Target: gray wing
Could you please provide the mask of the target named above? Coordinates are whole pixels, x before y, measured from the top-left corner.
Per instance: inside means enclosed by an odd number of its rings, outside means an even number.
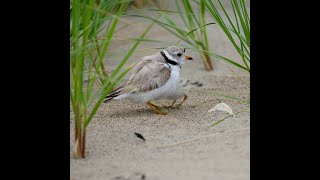
[[[139,62],[135,67],[134,73],[133,74],[127,83],[126,87],[126,91],[132,91],[145,92],[153,90],[162,86],[169,80],[171,72],[171,69],[165,63],[157,61],[153,61],[149,59],[147,59]]]

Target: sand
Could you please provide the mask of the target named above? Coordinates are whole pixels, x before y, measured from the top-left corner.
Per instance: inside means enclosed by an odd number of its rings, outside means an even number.
[[[193,180],[197,179],[240,180],[247,180],[250,176],[250,103],[236,100],[225,97],[220,94],[237,97],[249,101],[250,89],[243,83],[228,69],[226,65],[231,66],[221,61],[215,60],[215,70],[211,72],[205,71],[199,55],[195,52],[189,51],[190,55],[194,57],[194,61],[188,62],[182,67],[181,74],[182,78],[188,79],[192,82],[198,81],[204,85],[200,87],[191,84],[188,93],[188,99],[179,109],[168,109],[168,115],[161,115],[155,114],[145,104],[135,104],[127,100],[115,100],[101,106],[87,130],[86,158],[81,160],[70,158],[70,177],[74,180],[100,180],[117,179],[122,180],[127,179],[134,180],[138,179],[157,180]],[[210,44],[211,48],[228,57],[237,58],[237,54],[221,31],[211,28]],[[111,62],[110,57],[105,59],[105,64],[111,71],[124,54],[120,53],[130,48],[132,44],[125,42],[118,41],[112,44],[110,48],[114,54]],[[245,110],[241,113],[237,114],[235,118],[229,118],[212,127],[210,125],[228,115],[222,112],[207,112],[220,102],[226,103],[236,112]],[[139,61],[142,56],[157,52],[157,49],[142,50],[147,48],[160,46],[149,43],[142,43],[127,64]],[[148,37],[174,41],[179,40],[156,26],[148,35]],[[70,156],[74,144],[73,117],[71,112],[70,133]],[[234,68],[232,69],[245,81],[249,83],[250,77],[245,71]],[[143,22],[141,26],[133,28],[134,32],[128,32],[130,37],[138,35],[148,24]],[[135,136],[135,132],[142,134],[147,141],[144,141]],[[169,105],[170,101],[158,101],[163,105]],[[128,17],[127,21],[134,22],[138,19]],[[127,81],[130,75],[129,73],[121,82]]]

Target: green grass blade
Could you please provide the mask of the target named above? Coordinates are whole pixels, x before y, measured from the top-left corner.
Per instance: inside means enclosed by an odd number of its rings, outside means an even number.
[[[250,85],[243,80],[239,75],[232,70],[232,68],[231,68],[227,65],[226,65],[231,72],[244,84],[250,89]]]
[[[188,23],[186,19],[184,14],[179,14],[185,26],[189,29],[191,29],[191,28]],[[180,6],[178,2],[178,0],[175,0],[176,6],[178,11],[181,12],[181,10]]]
[[[142,40],[137,40],[137,41],[134,45],[126,55],[124,58],[114,71],[111,75],[110,78],[111,79],[117,74],[127,61],[134,51],[138,45],[141,41]],[[155,22],[151,23],[140,37],[140,39],[143,39],[145,36],[149,31],[154,24],[154,23]]]
[[[239,54],[241,55],[244,53],[242,53],[240,48],[235,41],[226,25],[222,19],[222,18],[218,12],[216,8],[213,4],[211,0],[207,1],[211,4],[210,5],[204,0],[202,0],[205,4],[207,8],[211,14],[216,20],[229,39],[230,41],[233,45]],[[235,29],[235,28],[232,23],[233,28]],[[227,17],[229,17],[228,14]],[[239,38],[240,40],[240,37]]]
[[[191,17],[192,16],[194,21],[196,22],[197,26],[201,26],[200,22],[197,18],[195,13],[194,12],[189,0],[184,0],[185,4],[187,8],[186,11],[187,9],[187,13],[188,11],[190,15],[191,13]]]
[[[201,28],[205,27],[209,25],[215,24],[217,23],[208,23],[204,25],[191,30],[192,31],[190,31],[186,34],[183,36],[186,37],[193,32]],[[183,40],[181,39],[175,44],[177,45]]]
[[[192,15],[192,13],[190,13],[182,12],[180,7],[178,4],[177,7],[178,11],[168,10],[160,9],[148,8],[143,10],[150,11],[164,12],[167,13],[174,13],[184,15]],[[178,1],[176,0],[175,0],[176,2]]]
[[[106,40],[104,41],[104,45],[102,49],[101,54],[99,56],[99,63],[97,64],[101,64],[101,63],[103,59],[110,42],[111,39],[115,30],[116,25],[118,24],[119,18],[114,18],[110,28],[106,36]],[[125,4],[122,4],[121,3],[120,8],[117,13],[117,16],[119,16],[123,9],[124,5]]]
[[[242,42],[245,44],[246,44],[246,46],[250,47],[250,46],[247,41],[246,38],[247,37],[245,37],[241,34],[239,34]],[[227,27],[230,31],[236,35],[238,32],[236,31],[232,28],[228,26]]]
[[[217,121],[208,127],[212,127],[216,125],[229,118],[229,117],[233,117],[233,116],[241,113],[245,111],[246,110],[243,110],[239,111],[235,113],[233,114],[235,115],[231,114]]]
[[[203,2],[201,0],[200,2],[201,16],[202,24],[206,24],[205,11],[205,6]],[[203,28],[203,32],[202,35],[203,33],[203,38],[205,42],[205,45],[208,49],[209,47],[209,46],[207,34],[206,27]]]
[[[250,36],[248,28],[246,25],[243,15],[241,12],[239,5],[237,1],[238,0],[233,0],[235,7],[236,10],[240,21],[241,25],[243,29],[244,34],[249,44],[250,44]]]
[[[171,25],[167,23],[162,22],[153,18],[147,16],[137,15],[128,15],[134,17],[139,17],[148,19],[159,24],[160,25],[164,25],[168,27],[170,27],[174,29],[178,30],[182,32],[184,32],[184,34],[187,33],[186,31],[182,29],[177,26]]]
[[[110,86],[109,85],[105,92],[100,98],[94,107],[89,116],[84,122],[84,127],[87,127],[88,125],[89,124],[96,113],[101,104],[107,95],[108,94],[111,92],[113,86],[114,87],[120,80],[121,79],[126,75],[124,74],[127,74],[131,69],[132,68],[128,68],[118,76],[116,80],[112,82]]]
[[[249,73],[250,71],[249,66],[247,62],[248,61],[249,63],[250,59],[248,55],[250,54],[248,50],[246,48],[246,53],[243,52],[243,51],[235,41],[230,32],[229,29],[224,22],[221,17],[211,0],[208,0],[208,4],[206,0],[202,0],[205,4],[208,10],[211,14],[216,20],[220,26],[227,36],[230,41],[233,45],[239,54],[242,59],[243,62],[248,70]],[[242,42],[241,38],[239,34],[233,24],[223,6],[219,0],[218,1],[219,3],[228,20],[229,20],[231,25],[233,29],[235,29],[234,31],[239,40]],[[241,44],[240,42],[240,46],[241,46]]]
[[[178,25],[167,16],[163,13],[161,12],[160,11],[161,16],[165,18],[163,19],[166,19],[168,23],[169,24],[174,27],[178,27]],[[180,29],[181,28],[175,28],[175,29],[178,33],[182,35],[183,33],[184,35],[185,31]]]
[[[118,73],[133,53],[138,45],[142,41],[137,41],[133,46],[128,52],[120,63],[117,67],[116,70],[114,70],[110,77],[104,84],[102,88],[99,90],[103,90],[107,87],[103,94],[95,105],[89,116],[86,120],[85,123],[85,127],[89,124],[99,107],[108,93],[112,90],[113,86],[117,84],[120,79],[129,71],[132,67],[129,68],[119,75],[116,80],[111,83],[112,84],[108,86],[108,85],[110,82]],[[154,24],[154,22],[150,24],[140,37],[142,40],[149,31]],[[97,96],[101,94],[101,91],[100,91],[96,93],[96,97]]]
[[[236,66],[237,67],[238,67],[247,71],[250,72],[250,69],[248,69],[242,65],[230,59],[217,54],[210,51],[199,49],[194,48],[190,47],[188,47],[188,49],[192,49],[198,51],[206,52],[208,55],[216,57],[219,59],[223,60]]]
[[[137,41],[148,42],[155,43],[168,44],[168,45],[173,43],[166,41],[165,41],[154,39],[147,39],[143,38],[145,39],[133,38],[128,38],[127,40]]]
[[[184,37],[184,36],[187,32],[184,30],[176,26],[168,24],[169,23],[165,23],[155,19],[145,16],[137,15],[129,15],[131,16],[145,18],[157,23],[159,25],[180,39],[182,39],[187,43],[195,45],[194,44],[194,43],[189,40],[185,38]],[[178,31],[176,32],[172,31],[174,30]],[[173,29],[170,29],[171,28]]]
[[[228,20],[229,23],[234,30],[235,32],[239,32],[234,34],[237,36],[241,43],[242,43],[241,40],[241,36],[240,36],[241,34],[240,29],[238,23],[238,19],[240,15],[236,13],[234,13],[235,19],[237,24],[237,28],[236,28],[231,19],[229,15],[228,14],[220,1],[221,0],[218,0],[219,4]],[[231,0],[231,4],[234,11],[234,5]],[[243,51],[241,50],[242,53],[240,54],[243,54]],[[238,31],[235,30],[239,29],[238,30]],[[226,25],[225,27],[227,27]]]
[[[227,95],[219,93],[216,93],[217,95],[222,96],[226,98],[238,101],[243,102],[248,104],[249,102],[250,104],[249,100],[247,100],[240,98]]]
[[[194,42],[192,42],[183,36],[185,35],[183,33],[182,35],[177,33],[165,26],[161,25],[161,26],[169,32],[174,35],[180,39],[181,39],[185,42],[191,45],[196,46]]]
[[[250,68],[247,67],[249,65],[245,64],[246,67],[243,66],[236,62],[228,58],[221,56],[217,54],[211,53],[212,55],[220,59],[225,60],[225,61],[230,63],[236,66],[249,72],[250,74]]]
[[[246,25],[247,29],[248,27],[249,33],[250,31],[250,19],[248,15],[244,0],[240,0],[240,2],[241,12],[244,18]]]

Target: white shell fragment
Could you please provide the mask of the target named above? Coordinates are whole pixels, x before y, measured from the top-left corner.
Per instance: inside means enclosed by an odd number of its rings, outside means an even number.
[[[232,111],[232,109],[226,104],[224,103],[220,103],[218,104],[213,108],[208,111],[208,112],[219,111],[223,111],[229,113],[231,116],[232,114],[235,119],[235,115]]]

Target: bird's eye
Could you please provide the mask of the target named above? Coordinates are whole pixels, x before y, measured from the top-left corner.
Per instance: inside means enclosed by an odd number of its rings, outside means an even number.
[[[179,53],[176,55],[180,57],[180,56],[183,54]]]

